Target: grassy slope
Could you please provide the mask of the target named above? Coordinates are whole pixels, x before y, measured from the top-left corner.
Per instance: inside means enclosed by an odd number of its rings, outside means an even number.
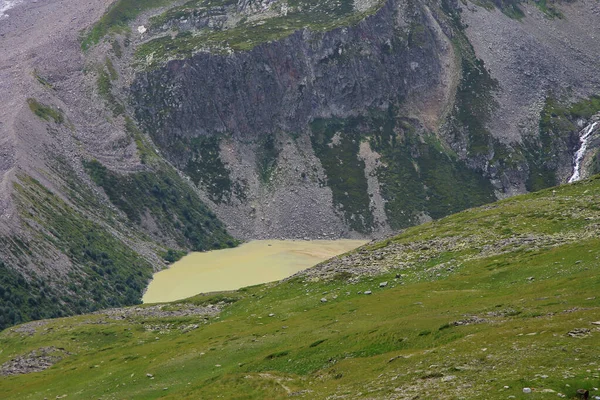
[[[296,391],[299,398],[324,398],[333,394],[354,398],[412,398],[417,395],[435,398],[558,398],[556,393],[543,393],[544,388],[574,397],[577,387],[600,387],[599,328],[590,322],[600,320],[599,262],[600,176],[589,181],[513,198],[409,229],[395,238],[367,246],[368,251],[384,256],[378,263],[387,268],[403,264],[402,270],[390,269],[376,277],[363,277],[355,284],[343,279],[313,282],[301,277],[282,283],[252,287],[227,295],[238,300],[199,328],[183,334],[178,327],[198,323],[199,317],[115,320],[98,315],[51,320],[31,336],[9,329],[0,334],[0,364],[45,345],[63,348],[72,354],[45,372],[0,378],[0,391],[5,399],[53,398],[67,394],[69,399],[154,398],[188,399],[207,398],[283,398]],[[592,330],[583,338],[568,337],[567,333],[578,327]],[[476,317],[486,321],[458,327],[452,323]],[[216,302],[217,298],[201,295],[188,301],[197,303]],[[524,396],[522,387],[535,387],[535,393]],[[388,287],[379,288],[380,281],[389,281]],[[357,294],[370,288],[372,295]]]

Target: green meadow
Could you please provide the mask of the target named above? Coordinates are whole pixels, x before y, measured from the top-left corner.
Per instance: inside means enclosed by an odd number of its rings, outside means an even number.
[[[398,236],[369,244],[282,282],[249,287],[234,292],[206,294],[163,306],[159,313],[157,305],[35,322],[10,328],[0,333],[0,374],[17,361],[45,352],[52,365],[43,371],[0,377],[0,391],[2,399],[274,399],[290,397],[312,399],[508,399],[532,399],[577,398],[577,389],[590,389],[591,398],[600,395],[600,175],[589,180],[497,202],[403,231]]]

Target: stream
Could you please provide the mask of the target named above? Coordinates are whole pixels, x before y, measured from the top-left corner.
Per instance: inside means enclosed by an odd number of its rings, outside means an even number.
[[[578,181],[581,179],[580,171],[582,162],[590,140],[591,139],[591,135],[595,128],[599,121],[597,121],[585,127],[585,128],[580,131],[580,141],[581,145],[575,154],[573,160],[574,168],[572,176],[569,178],[568,182],[570,183]]]

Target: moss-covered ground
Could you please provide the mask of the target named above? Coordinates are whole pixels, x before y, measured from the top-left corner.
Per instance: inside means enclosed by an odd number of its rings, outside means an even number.
[[[227,298],[223,311],[205,321],[204,317],[144,317],[132,315],[122,320],[99,314],[52,320],[29,328],[9,329],[0,334],[0,364],[47,345],[66,351],[63,360],[42,372],[0,378],[0,391],[5,399],[54,398],[66,395],[71,399],[156,398],[186,399],[209,398],[247,399],[286,398],[293,394],[300,398],[439,398],[533,399],[576,398],[576,389],[584,388],[599,396],[600,376],[599,326],[592,323],[600,320],[599,265],[600,176],[587,181],[516,197],[406,230],[401,235],[363,247],[354,253],[383,266],[380,274],[350,279],[348,274],[340,274],[337,279],[321,280],[301,276],[279,283],[254,286],[223,295],[202,295],[166,307],[170,310],[183,309],[189,304],[216,304]],[[410,267],[394,264],[397,257],[411,257]],[[523,394],[523,387],[533,388],[533,394]]]

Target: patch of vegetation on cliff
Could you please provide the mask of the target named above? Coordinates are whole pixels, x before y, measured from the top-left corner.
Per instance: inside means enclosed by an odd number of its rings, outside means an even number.
[[[27,176],[22,176],[18,183],[14,184],[20,214],[41,241],[49,243],[70,259],[74,267],[65,278],[69,283],[62,288],[61,294],[53,310],[63,309],[63,315],[87,312],[113,306],[137,304],[141,301],[142,292],[151,276],[152,266],[138,254],[106,230],[106,228],[85,217],[36,180]],[[44,247],[37,247],[36,251],[45,251]]]
[[[257,167],[260,179],[264,183],[268,183],[277,165],[277,161],[279,154],[279,150],[276,143],[276,136],[272,134],[269,134],[262,138],[257,145],[257,150],[256,154],[257,158]]]
[[[530,398],[577,398],[576,389],[584,388],[599,396],[600,379],[597,373],[600,299],[597,295],[600,252],[597,221],[600,217],[600,176],[590,180],[506,200],[406,230],[400,235],[365,246],[344,257],[345,271],[336,278],[315,279],[311,272],[285,281],[249,287],[232,293],[201,295],[157,308],[150,305],[113,314],[109,312],[44,322],[43,327],[20,327],[0,333],[0,365],[38,348],[49,346],[64,348],[70,355],[42,373],[18,375],[0,380],[0,389],[6,399],[41,398],[67,395],[89,399],[105,397],[107,393],[118,398],[226,398],[285,399],[292,393],[309,398],[361,397],[368,388],[368,398],[422,397],[424,392],[431,398],[480,398],[484,392],[486,399]],[[223,309],[219,315],[190,314],[190,310],[211,304]],[[373,266],[372,275],[362,275],[368,263]],[[536,387],[535,393],[523,394],[523,387]],[[143,312],[160,311],[157,316],[145,316]],[[182,312],[179,317],[168,312]]]
[[[525,14],[519,5],[524,1],[520,0],[479,0],[474,3],[489,10],[497,8],[503,13],[507,16],[513,19],[520,20],[524,18]]]
[[[359,232],[367,233],[372,230],[373,218],[368,191],[368,186],[364,170],[366,165],[358,156],[360,144],[362,137],[357,128],[362,118],[350,118],[345,120],[339,119],[316,119],[311,124],[311,139],[313,148],[327,175],[326,185],[330,187],[332,191],[334,204],[340,209],[351,228]]]
[[[346,119],[315,120],[311,126],[313,147],[323,166],[328,177],[327,185],[332,188],[334,203],[339,205],[352,228],[360,232],[368,232],[373,221],[363,161],[357,157],[361,140],[368,140],[371,148],[380,155],[383,166],[377,169],[377,175],[385,202],[385,208],[388,221],[393,229],[401,229],[420,223],[425,215],[436,219],[467,208],[495,201],[493,186],[481,174],[469,168],[445,145],[433,134],[418,132],[414,121],[396,116],[396,107],[390,106],[387,111],[373,110],[366,116]]]
[[[596,150],[592,158],[592,161],[590,166],[589,173],[593,175],[598,174],[600,173],[600,149]]]
[[[182,20],[188,20],[199,17],[200,15],[205,16],[211,15],[212,16],[222,14],[217,12],[221,7],[230,6],[234,6],[237,4],[237,0],[191,0],[180,6],[173,7],[160,14],[150,18],[150,29],[157,29],[168,23],[176,23]]]
[[[124,212],[130,221],[138,225],[142,224],[145,218],[151,217],[157,222],[161,230],[176,239],[180,247],[198,251],[231,247],[235,246],[236,241],[228,235],[224,227],[216,217],[199,199],[197,195],[174,171],[159,169],[122,175],[109,170],[98,161],[92,160],[84,163],[85,168],[94,182],[103,189],[110,200],[114,205]]]
[[[355,25],[377,11],[382,6],[383,2],[363,12],[354,11],[351,1],[344,0],[340,4],[333,2],[293,1],[288,3],[286,12],[280,12],[278,16],[250,21],[243,17],[238,24],[231,28],[206,28],[196,31],[181,31],[174,37],[168,35],[154,39],[139,46],[135,53],[138,64],[143,67],[154,68],[166,60],[176,58],[181,59],[191,57],[196,51],[203,50],[226,54],[231,51],[248,51],[262,43],[282,39],[301,29],[307,28],[316,32],[323,32],[332,30],[339,27],[346,27]],[[155,19],[156,25],[161,25],[176,17],[181,18],[181,13],[185,13],[186,17],[194,13],[187,5],[172,14],[173,18],[169,17],[169,11]],[[220,3],[216,7],[219,14],[223,12]],[[193,1],[191,7],[198,7],[197,3]],[[283,7],[278,2],[274,7]],[[227,12],[234,13],[232,9]]]
[[[220,139],[216,136],[203,136],[194,138],[182,140],[179,147],[185,147],[191,154],[183,171],[185,172],[196,185],[200,186],[207,191],[211,200],[217,203],[228,203],[232,201],[232,194],[240,199],[245,199],[244,191],[239,182],[232,181],[229,171],[220,158]]]
[[[47,89],[51,90],[55,90],[54,86],[43,76],[42,76],[38,70],[34,70],[33,73],[34,78],[44,87]]]
[[[64,116],[61,110],[56,109],[52,107],[39,102],[35,99],[31,98],[27,98],[27,102],[31,111],[38,117],[46,121],[53,121],[58,124],[62,124],[64,121]]]
[[[565,17],[560,10],[555,6],[560,1],[552,0],[533,0],[533,4],[539,8],[548,18],[552,19],[556,18],[561,19]]]
[[[539,127],[539,136],[532,138],[525,142],[526,155],[530,166],[529,176],[526,184],[528,190],[533,191],[553,186],[559,183],[556,174],[559,165],[556,156],[562,152],[569,152],[578,141],[575,137],[581,128],[578,124],[578,120],[587,120],[596,113],[600,111],[600,96],[594,96],[566,106],[566,101],[557,99],[555,96],[551,95],[546,98],[545,104],[540,116]]]
[[[371,148],[381,155],[381,160],[386,166],[378,170],[378,176],[382,189],[382,194],[386,201],[386,213],[392,229],[401,229],[419,223],[421,216],[425,214],[435,219],[475,206],[495,201],[492,185],[478,173],[470,169],[451,152],[435,135],[426,133],[419,134],[409,119],[403,119],[395,117],[393,106],[386,112],[371,113],[371,124],[373,128],[370,141]]]
[[[466,140],[468,158],[484,157],[490,154],[494,143],[493,138],[486,125],[492,113],[497,106],[494,95],[498,88],[498,82],[491,77],[482,60],[476,58],[473,48],[461,31],[453,40],[455,48],[459,53],[461,61],[461,79],[456,94],[453,111],[449,116],[447,126],[456,141]]]
[[[112,82],[118,78],[118,74],[114,67],[111,60],[107,57],[104,65],[98,70],[97,85],[99,95],[106,101],[108,108],[112,111],[114,116],[122,115],[125,111],[125,108],[113,93],[112,90]]]
[[[532,4],[538,8],[548,19],[561,19],[565,17],[557,7],[558,2],[560,1],[552,0],[479,0],[474,3],[491,10],[492,9],[497,8],[510,18],[521,21],[526,16],[521,6],[523,4]]]
[[[96,44],[109,33],[124,33],[130,30],[128,24],[136,18],[140,14],[145,11],[163,6],[172,2],[172,0],[118,0],[110,6],[108,10],[99,21],[94,24],[90,30],[82,34],[81,41],[81,46],[83,50],[87,50],[92,46]]]
[[[145,164],[150,163],[159,159],[154,149],[150,143],[146,139],[133,120],[129,116],[125,116],[125,129],[130,136],[134,141],[136,145],[141,164]]]
[[[479,170],[487,178],[497,179],[503,175],[504,171],[519,169],[524,157],[517,146],[508,146],[493,136],[487,127],[492,115],[498,106],[495,96],[499,89],[499,84],[490,74],[482,60],[477,57],[474,50],[465,33],[466,26],[462,23],[459,10],[444,0],[441,5],[444,12],[450,19],[450,23],[455,27],[455,34],[452,41],[456,53],[459,58],[461,69],[461,77],[455,95],[453,107],[447,117],[442,129],[443,133],[453,150],[461,156],[471,169]],[[517,4],[509,1],[505,4]]]

